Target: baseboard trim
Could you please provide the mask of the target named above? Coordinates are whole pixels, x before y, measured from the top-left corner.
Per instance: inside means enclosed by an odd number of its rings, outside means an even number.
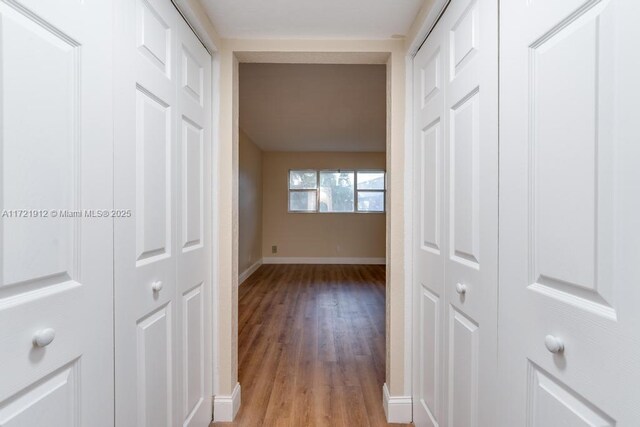
[[[386,264],[386,258],[364,257],[266,257],[261,261],[265,264],[357,264],[378,265],[382,265]]]
[[[215,422],[232,422],[234,419],[239,409],[241,401],[241,388],[239,383],[236,383],[232,394],[228,396],[214,396],[214,401],[213,414]]]
[[[411,396],[391,396],[386,383],[383,386],[383,404],[384,410],[388,423],[412,423],[412,400]]]
[[[252,275],[263,263],[263,259],[260,259],[257,261],[243,272],[239,275],[238,282],[239,286],[240,285]]]

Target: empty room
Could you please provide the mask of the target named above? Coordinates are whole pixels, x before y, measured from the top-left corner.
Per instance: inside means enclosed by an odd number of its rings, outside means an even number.
[[[0,0],[0,427],[381,427],[640,427],[640,103],[640,0]]]

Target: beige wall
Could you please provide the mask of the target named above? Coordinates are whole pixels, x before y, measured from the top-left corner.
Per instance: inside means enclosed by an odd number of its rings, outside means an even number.
[[[386,249],[385,214],[379,213],[317,213],[313,214],[288,212],[288,197],[287,178],[289,169],[385,169],[386,158],[385,153],[309,152],[264,152],[263,169],[264,200],[263,211],[263,257],[351,257],[384,258]],[[278,245],[278,254],[271,254],[271,245]]]
[[[241,274],[262,258],[262,223],[263,201],[263,184],[262,180],[263,170],[263,153],[241,129],[239,135],[239,160],[238,183],[239,187],[238,202],[239,208],[238,213],[239,217],[238,258],[238,269]]]

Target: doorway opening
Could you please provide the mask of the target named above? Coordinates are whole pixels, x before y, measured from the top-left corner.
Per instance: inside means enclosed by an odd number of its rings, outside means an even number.
[[[242,387],[243,403],[235,421],[239,423],[265,422],[272,425],[286,420],[293,425],[323,422],[353,425],[379,424],[385,421],[382,392],[386,372],[385,301],[388,199],[387,194],[387,66],[383,64],[305,63],[241,63],[238,67],[238,338],[238,379]]]

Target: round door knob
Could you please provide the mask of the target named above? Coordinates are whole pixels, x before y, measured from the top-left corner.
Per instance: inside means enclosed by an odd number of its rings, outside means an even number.
[[[563,340],[559,338],[552,335],[547,335],[545,338],[545,345],[548,350],[553,353],[560,353],[564,351],[564,345]]]
[[[154,281],[151,286],[153,292],[159,292],[162,290],[163,286],[163,285],[162,281]]]
[[[55,330],[51,328],[47,328],[39,330],[35,333],[33,339],[33,344],[38,347],[44,347],[50,344],[54,340],[55,336]]]
[[[457,283],[456,286],[456,292],[461,295],[463,295],[465,294],[467,290],[467,286],[466,285],[461,283]]]

